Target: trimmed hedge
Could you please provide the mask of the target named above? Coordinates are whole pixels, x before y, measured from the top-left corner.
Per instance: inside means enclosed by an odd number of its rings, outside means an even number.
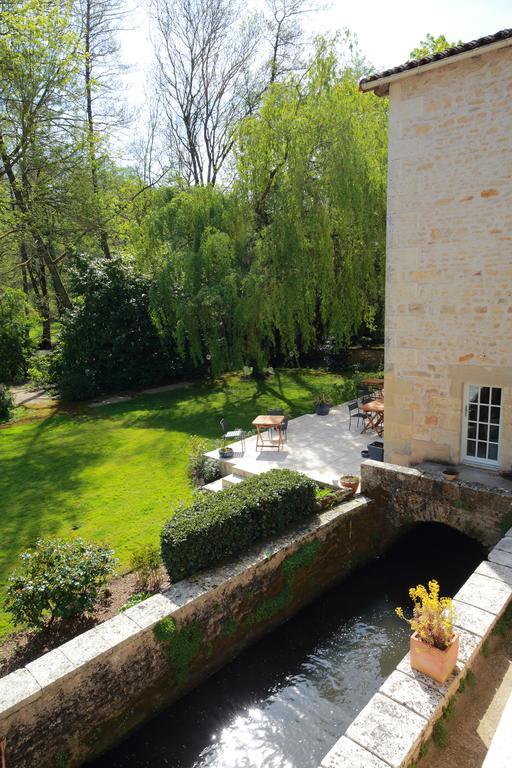
[[[162,559],[172,582],[188,577],[206,567],[212,566],[227,558],[241,553],[255,543],[280,532],[293,522],[313,515],[316,511],[315,483],[306,476],[291,470],[277,470],[251,477],[224,491],[215,493],[205,492],[196,498],[190,506],[179,508],[171,519],[165,523],[161,536]]]

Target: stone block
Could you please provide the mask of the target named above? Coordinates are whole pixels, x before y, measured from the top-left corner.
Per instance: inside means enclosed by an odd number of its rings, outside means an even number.
[[[96,628],[92,629],[74,638],[61,646],[60,647],[61,651],[76,668],[106,653],[111,650],[111,646],[103,636],[99,634]]]
[[[37,681],[41,687],[49,685],[65,677],[75,670],[75,666],[58,647],[31,662],[26,665],[26,669],[30,672]]]
[[[412,668],[410,662],[410,654],[408,653],[396,667],[397,670],[421,682],[422,686],[429,686],[437,690],[445,690],[448,694],[453,688],[457,678],[463,670],[463,663],[458,661],[454,671],[447,681],[442,685],[433,679]]]
[[[418,746],[423,735],[428,726],[428,720],[404,706],[377,692],[348,728],[345,735],[347,736],[394,768],[400,768],[414,752]]]
[[[41,694],[41,687],[36,680],[28,670],[23,668],[15,671],[0,679],[0,716],[3,718],[35,699]]]
[[[389,768],[389,765],[381,760],[353,741],[345,736],[342,736],[321,762],[321,768]]]
[[[97,632],[107,643],[111,648],[120,643],[141,632],[140,626],[124,612],[100,624],[96,628]]]
[[[482,638],[488,633],[496,621],[496,617],[494,614],[471,605],[454,600],[455,616],[455,626],[477,635]]]
[[[446,687],[426,679],[422,674],[414,677],[396,669],[387,679],[380,689],[380,693],[384,694],[394,701],[407,707],[427,719],[433,717],[436,713],[441,711],[443,701],[447,691]]]
[[[459,650],[458,659],[465,664],[467,664],[471,662],[478,651],[482,638],[457,626],[456,630],[459,636]]]
[[[458,601],[480,608],[496,615],[500,614],[512,594],[512,588],[497,579],[474,573],[466,582],[455,596]]]
[[[167,597],[162,594],[157,594],[130,608],[125,612],[125,616],[134,621],[140,628],[145,629],[153,626],[162,619],[170,615],[179,607]]]
[[[493,550],[499,550],[507,552],[512,554],[512,537],[509,535],[504,536],[496,545]]]
[[[512,587],[512,569],[499,563],[493,562],[482,562],[478,567],[475,572],[481,575],[496,579],[501,582],[502,582],[511,587]]]

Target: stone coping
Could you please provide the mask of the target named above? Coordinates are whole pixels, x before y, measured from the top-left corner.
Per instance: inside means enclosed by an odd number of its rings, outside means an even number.
[[[284,558],[289,548],[308,535],[334,524],[341,517],[352,513],[368,504],[369,500],[359,495],[331,509],[321,512],[308,522],[296,526],[280,536],[257,545],[234,561],[202,572],[191,578],[177,583],[164,592],[156,594],[108,620],[85,632],[29,663],[24,667],[0,678],[0,720],[4,719],[41,695],[47,688],[78,672],[87,674],[87,665],[101,657],[111,654],[140,633],[151,629],[162,619],[170,616],[194,601],[206,599],[209,592],[223,588],[243,573],[276,556]]]
[[[508,606],[512,596],[512,528],[489,553],[488,560],[481,563],[455,596],[456,627],[460,637],[459,657],[455,671],[445,684],[441,685],[411,668],[408,653],[321,762],[321,768],[404,768],[412,763],[417,756],[422,743],[430,736],[433,726],[455,692],[500,617]]]

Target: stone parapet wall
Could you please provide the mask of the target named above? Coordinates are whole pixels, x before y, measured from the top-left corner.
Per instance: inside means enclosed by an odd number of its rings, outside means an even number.
[[[448,525],[477,540],[487,547],[493,546],[501,537],[506,527],[512,526],[512,492],[498,488],[486,487],[481,484],[461,481],[449,482],[417,469],[368,460],[361,465],[361,478],[362,492],[373,499],[377,509],[384,509],[391,526],[398,529],[420,522],[436,522]]]
[[[512,597],[512,534],[504,537],[489,554],[489,560],[481,563],[454,598],[455,617],[455,630],[459,636],[459,654],[455,671],[443,685],[411,668],[409,653],[404,658],[322,761],[320,768],[413,768],[417,763],[422,747],[428,739],[436,722],[441,718],[443,711],[457,691],[496,624],[509,605]],[[501,767],[509,762],[500,762]]]
[[[373,558],[399,534],[389,527],[384,512],[362,496],[320,514],[315,520],[257,548],[235,562],[202,573],[152,597],[92,629],[0,680],[0,736],[6,739],[6,768],[74,767],[99,754],[161,708],[173,702],[200,683],[249,644],[294,613],[356,567]]]
[[[501,466],[508,469],[512,462],[512,178],[512,45],[464,59],[455,59],[433,70],[420,70],[390,85],[388,215],[387,228],[385,383],[386,409],[385,460],[407,466],[427,459],[458,463],[462,460],[461,447],[464,384],[503,386],[504,403]]]

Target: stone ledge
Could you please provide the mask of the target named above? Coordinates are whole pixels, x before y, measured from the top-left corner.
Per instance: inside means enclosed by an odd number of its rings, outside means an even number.
[[[6,676],[0,679],[0,717],[5,717],[32,701],[41,695],[42,689],[40,685],[35,678],[26,668],[22,668],[13,672]]]
[[[350,739],[343,735],[323,760],[320,768],[389,768],[389,763],[384,762]]]

